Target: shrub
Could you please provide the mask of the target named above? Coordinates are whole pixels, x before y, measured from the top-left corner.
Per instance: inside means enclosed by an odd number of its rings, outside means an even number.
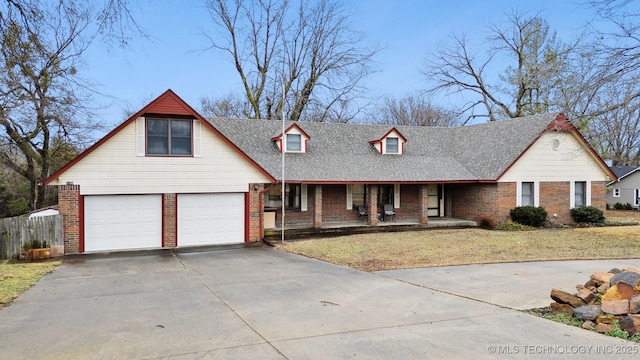
[[[526,206],[522,206],[511,209],[510,214],[511,219],[515,222],[524,225],[535,227],[539,227],[543,225],[547,218],[547,214],[546,210],[542,207]]]
[[[599,209],[595,207],[591,206],[582,206],[571,209],[571,215],[573,219],[576,223],[589,223],[594,224],[603,223],[604,219],[603,212]]]
[[[476,219],[477,226],[483,229],[495,229],[496,227],[496,222],[491,216],[487,215],[481,215]]]
[[[624,205],[619,202],[616,202],[613,206],[613,208],[617,210],[621,210],[624,209]]]
[[[630,203],[626,203],[625,205],[624,203],[624,210],[633,210],[633,208],[631,204]]]
[[[512,222],[502,222],[497,225],[496,229],[498,230],[507,231],[528,231],[533,229],[533,227]]]

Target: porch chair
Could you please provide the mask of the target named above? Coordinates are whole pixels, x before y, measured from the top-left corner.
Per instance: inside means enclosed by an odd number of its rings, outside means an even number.
[[[365,222],[368,218],[368,215],[367,210],[365,206],[357,206],[357,210],[359,214],[359,217],[358,221],[359,221],[364,218],[363,222],[364,220]]]
[[[384,218],[388,217],[387,216],[391,217],[394,222],[396,219],[396,213],[393,208],[393,205],[391,204],[384,204]]]

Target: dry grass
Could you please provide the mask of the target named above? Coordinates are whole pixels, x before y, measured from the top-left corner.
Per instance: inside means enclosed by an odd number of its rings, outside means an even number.
[[[360,234],[326,239],[320,239],[285,243],[276,246],[282,250],[366,271],[487,263],[554,260],[623,258],[640,258],[640,226],[621,226],[616,227],[581,228],[575,229],[548,229],[518,232],[508,232],[477,229],[433,230],[387,233]],[[608,220],[640,219],[639,213],[613,211],[606,214]]]
[[[4,306],[8,304],[22,293],[28,289],[46,274],[51,272],[55,267],[61,263],[60,259],[55,261],[21,262],[10,262],[8,261],[0,262],[0,309]]]

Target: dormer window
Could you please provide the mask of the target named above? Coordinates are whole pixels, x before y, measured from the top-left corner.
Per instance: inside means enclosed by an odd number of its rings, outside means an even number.
[[[309,135],[296,124],[294,123],[285,130],[284,133],[281,133],[271,138],[271,140],[275,142],[279,150],[289,153],[306,153],[308,150],[308,142],[310,139]]]
[[[398,138],[396,137],[388,137],[386,140],[386,153],[393,154],[397,154],[398,152]]]
[[[405,144],[408,140],[395,128],[391,128],[379,138],[368,142],[381,154],[400,155],[404,154],[405,150]]]
[[[301,143],[302,145],[302,138],[301,134],[287,134],[286,137],[286,151],[289,152],[301,152],[302,150]]]

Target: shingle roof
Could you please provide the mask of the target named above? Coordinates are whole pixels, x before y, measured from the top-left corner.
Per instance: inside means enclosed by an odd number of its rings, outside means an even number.
[[[612,166],[610,168],[619,179],[635,171],[640,168],[635,166]]]
[[[285,157],[285,179],[289,181],[312,182],[421,182],[494,181],[535,141],[556,118],[558,114],[544,114],[503,121],[453,128],[404,126],[394,127],[406,137],[405,153],[401,155],[381,155],[369,143],[393,127],[388,125],[370,125],[300,122],[296,124],[310,136],[307,153],[287,153]],[[248,120],[216,118],[208,120],[213,126],[276,179],[281,179],[281,155],[276,144],[271,139],[273,135],[282,133],[282,122],[270,120]],[[284,124],[289,127],[291,122]]]

